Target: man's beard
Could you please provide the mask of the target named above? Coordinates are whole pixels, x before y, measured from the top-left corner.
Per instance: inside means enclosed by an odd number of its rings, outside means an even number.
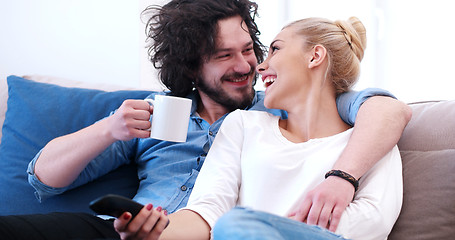
[[[228,75],[222,76],[221,81],[217,81],[213,87],[208,84],[202,79],[198,79],[196,86],[200,91],[204,93],[210,98],[217,103],[221,105],[231,112],[237,109],[244,109],[251,105],[252,101],[254,97],[254,90],[253,88],[255,81],[253,81],[253,86],[249,87],[248,85],[243,88],[251,88],[249,89],[241,89],[245,93],[241,99],[235,99],[231,97],[229,93],[222,88],[221,84],[224,79],[240,78],[246,75],[250,76],[254,71],[253,67],[252,70],[247,74],[242,74],[236,73]]]

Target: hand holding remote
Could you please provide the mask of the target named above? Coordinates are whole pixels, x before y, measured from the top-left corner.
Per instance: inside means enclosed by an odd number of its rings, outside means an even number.
[[[103,215],[107,215],[119,218],[124,212],[130,212],[134,218],[144,206],[143,205],[132,200],[128,198],[122,196],[111,194],[109,194],[102,197],[96,199],[91,202],[90,203],[89,207],[98,214]]]

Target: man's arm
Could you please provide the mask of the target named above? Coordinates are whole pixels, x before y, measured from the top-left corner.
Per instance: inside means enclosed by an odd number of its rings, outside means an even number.
[[[412,113],[410,107],[403,103],[390,97],[376,96],[370,98],[363,103],[358,111],[354,129],[351,138],[342,154],[332,168],[346,172],[358,179],[364,174],[397,144],[405,127],[410,120]],[[297,220],[321,226],[333,231],[337,228],[341,215],[347,206],[352,201],[354,194],[354,188],[352,184],[341,178],[334,176],[330,176],[308,194],[294,217]]]
[[[412,111],[410,107],[403,103],[390,97],[377,96],[367,99],[360,108],[358,113],[353,133],[345,149],[332,169],[339,169],[349,173],[358,179],[391,150],[398,142],[406,126],[410,120],[412,115]]]
[[[75,180],[91,160],[93,159],[113,143],[118,140],[126,141],[138,137],[144,138],[149,136],[150,132],[147,130],[150,126],[149,118],[153,109],[146,101],[138,100],[126,100],[114,114],[96,123],[77,132],[57,138],[49,142],[43,149],[36,162],[34,172],[41,182],[52,187],[59,188],[67,186]]]

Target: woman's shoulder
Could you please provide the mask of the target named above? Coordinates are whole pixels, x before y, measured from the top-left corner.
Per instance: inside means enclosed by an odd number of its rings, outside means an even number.
[[[279,117],[272,114],[264,111],[254,110],[242,110],[238,109],[229,114],[230,119],[231,118],[236,118],[241,119],[244,121],[268,120],[279,119]]]
[[[272,123],[278,121],[279,117],[276,116],[267,112],[254,110],[241,110],[237,109],[229,114],[224,121],[223,125],[228,125],[232,127],[232,125],[236,125],[238,127],[248,128],[253,127],[267,126]]]

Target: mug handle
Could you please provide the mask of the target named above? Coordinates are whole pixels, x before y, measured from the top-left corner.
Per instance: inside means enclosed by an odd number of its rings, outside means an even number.
[[[143,100],[147,102],[151,105],[154,106],[154,102],[156,102],[152,99],[147,98]],[[148,129],[147,130],[151,131],[152,127],[151,127]]]
[[[148,99],[144,99],[144,101],[146,101],[151,105],[153,106],[154,104],[154,100],[152,99],[146,98]]]

